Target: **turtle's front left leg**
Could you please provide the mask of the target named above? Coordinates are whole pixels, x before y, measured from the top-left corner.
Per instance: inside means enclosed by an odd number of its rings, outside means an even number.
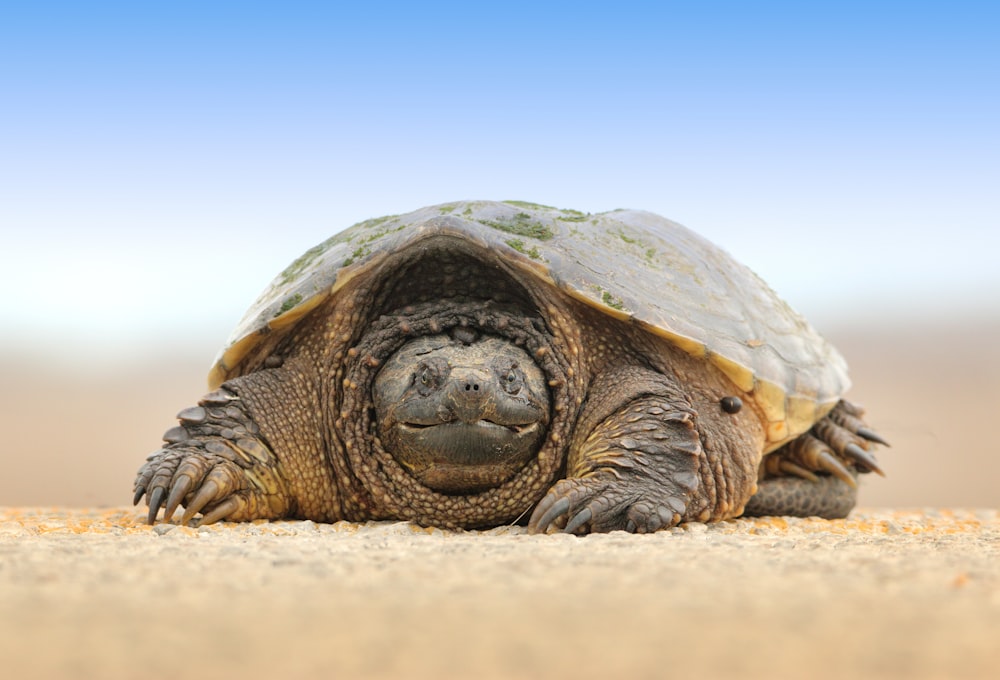
[[[562,531],[569,533],[604,532],[620,529],[632,532],[650,532],[680,523],[699,484],[698,466],[702,448],[695,426],[695,414],[685,399],[664,376],[642,367],[625,367],[601,376],[591,388],[570,450],[566,478],[556,483],[535,509],[529,522],[529,529],[534,532]]]
[[[243,521],[255,519],[274,519],[289,515],[292,499],[278,470],[277,459],[267,445],[239,396],[224,386],[200,399],[197,407],[185,409],[178,414],[180,424],[164,434],[165,446],[150,456],[138,472],[135,482],[134,505],[146,495],[149,508],[147,522],[154,523],[161,507],[165,508],[163,520],[168,522],[181,504],[185,509],[180,523],[186,524],[199,512],[203,514],[200,525],[222,520]]]

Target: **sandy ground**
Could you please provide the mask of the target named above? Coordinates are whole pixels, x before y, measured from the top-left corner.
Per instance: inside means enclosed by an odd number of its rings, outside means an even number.
[[[1000,519],[996,511],[861,512],[849,520],[779,519],[736,520],[713,525],[694,524],[652,535],[528,536],[521,527],[481,532],[445,532],[396,523],[317,525],[311,522],[262,523],[205,527],[143,526],[135,511],[37,510],[0,510],[0,658],[8,678],[263,677],[572,678],[761,677],[995,678],[1000,670]]]
[[[114,369],[59,355],[44,363],[0,356],[0,507],[0,600],[0,657],[3,678],[311,677],[684,677],[852,677],[925,678],[1000,677],[1000,452],[994,433],[1000,365],[1000,324],[949,325],[828,333],[849,360],[855,385],[849,396],[867,406],[872,424],[894,444],[878,453],[888,478],[867,477],[859,495],[864,510],[843,521],[763,519],[688,526],[651,536],[533,537],[517,529],[451,533],[394,524],[320,526],[307,522],[215,526],[202,529],[139,526],[137,511],[118,508],[129,500],[135,470],[179,411],[203,393],[205,361],[180,360],[121,361]],[[904,510],[904,508],[989,508],[980,511]]]

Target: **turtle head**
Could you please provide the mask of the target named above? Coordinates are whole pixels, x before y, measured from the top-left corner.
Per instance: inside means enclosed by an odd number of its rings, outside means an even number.
[[[506,340],[458,328],[450,335],[423,336],[406,343],[387,360],[372,385],[380,439],[387,450],[420,482],[433,489],[447,493],[473,493],[503,484],[536,455],[545,437],[550,408],[545,376],[526,351]]]

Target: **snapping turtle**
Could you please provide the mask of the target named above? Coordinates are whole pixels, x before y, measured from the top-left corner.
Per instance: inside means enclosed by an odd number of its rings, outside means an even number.
[[[147,494],[150,524],[163,507],[165,521],[183,504],[185,524],[201,512],[201,521],[304,518],[316,521],[398,519],[445,527],[482,527],[528,519],[531,531],[652,531],[690,520],[711,521],[747,514],[845,516],[854,505],[857,472],[880,471],[870,448],[882,439],[863,424],[860,409],[840,398],[849,385],[843,358],[756,276],[717,247],[677,224],[648,212],[620,210],[593,215],[514,201],[452,203],[359,223],[306,252],[276,278],[243,318],[210,371],[210,391],[164,435],[165,446],[147,459],[135,481],[135,503]]]

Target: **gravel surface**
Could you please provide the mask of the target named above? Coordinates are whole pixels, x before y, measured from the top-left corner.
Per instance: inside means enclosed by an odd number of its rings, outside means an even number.
[[[308,521],[219,525],[197,529],[172,525],[144,526],[137,510],[0,509],[0,657],[6,678],[317,677],[572,677],[577,678],[770,677],[1000,678],[1000,518],[997,511],[862,511],[843,521],[771,518],[690,525],[652,535],[529,536],[519,527],[480,532],[448,532],[399,523],[319,525]]]

